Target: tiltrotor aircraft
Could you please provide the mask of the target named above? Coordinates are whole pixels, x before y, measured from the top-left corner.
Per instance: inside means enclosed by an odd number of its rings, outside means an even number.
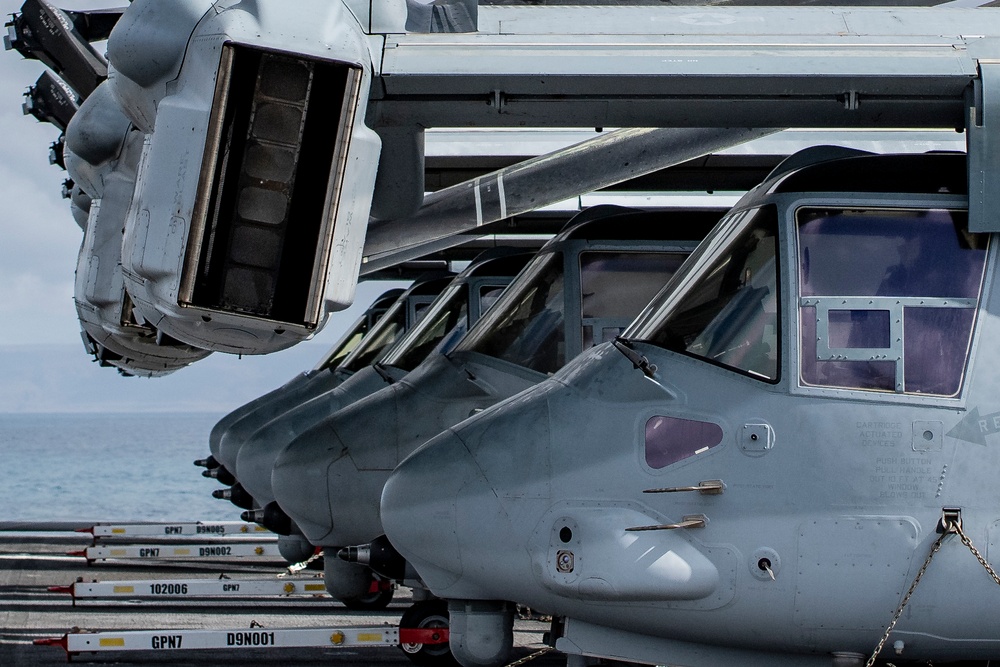
[[[221,431],[216,448],[215,441],[210,439],[211,454],[226,472],[226,478],[230,480],[235,474],[238,451],[246,439],[273,418],[302,403],[339,389],[345,382],[354,378],[352,386],[367,386],[374,381],[376,386],[385,382],[377,372],[369,367],[380,359],[403,333],[415,326],[420,317],[451,280],[452,274],[436,273],[419,280],[402,292],[351,352],[346,355],[338,366],[333,378],[326,376],[290,393],[286,399],[278,396],[265,407],[253,411]],[[356,378],[359,372],[363,378]]]
[[[503,665],[510,642],[514,601],[556,616],[550,641],[567,653],[670,665],[862,665],[877,645],[891,661],[997,660],[998,620],[988,610],[1000,603],[1000,588],[983,565],[996,564],[999,497],[994,480],[999,388],[992,361],[998,318],[995,234],[975,232],[970,220],[966,157],[959,154],[881,155],[817,148],[792,157],[735,206],[660,294],[619,338],[581,355],[553,377],[435,437],[396,468],[385,486],[380,513],[388,538],[436,595],[449,599],[452,650],[463,665]],[[910,603],[883,644],[878,637],[905,601]],[[981,565],[962,542],[966,540],[985,554]],[[925,572],[912,597],[906,591]]]
[[[265,414],[287,406],[285,413],[307,414],[310,409],[324,415],[385,385],[393,378],[381,372],[377,364],[407,330],[412,330],[442,292],[452,282],[453,274],[439,271],[417,280],[399,296],[352,352],[345,357],[340,365],[341,372],[350,375],[335,386],[322,391],[327,382],[321,381],[305,388],[303,395],[293,391],[292,406],[280,398],[260,411]],[[270,518],[275,512],[266,505],[273,499],[247,489],[237,471],[239,450],[255,432],[248,429],[258,422],[254,413],[225,430],[220,439],[219,449],[211,455],[218,465],[203,472],[206,477],[213,477],[230,487],[213,490],[213,497],[226,500],[245,510],[263,508],[262,513]],[[279,545],[282,556],[294,564],[309,557],[315,551],[299,534],[294,526],[282,522],[280,516],[266,522],[280,534]]]
[[[388,354],[382,364],[399,372],[410,370],[401,380],[313,424],[267,463],[274,463],[269,478],[278,505],[292,519],[311,543],[325,548],[326,588],[337,597],[350,597],[368,581],[367,568],[333,559],[340,547],[367,542],[383,533],[378,514],[378,502],[386,477],[399,461],[430,437],[473,414],[540,381],[590,346],[617,335],[670,277],[720,215],[714,211],[640,212],[598,207],[582,213],[540,251],[495,305],[448,354],[431,356],[415,369],[404,355]]]
[[[257,427],[302,401],[335,388],[351,375],[352,371],[344,367],[344,361],[362,342],[367,334],[404,293],[405,289],[393,288],[380,295],[334,345],[313,369],[299,374],[280,387],[251,401],[223,417],[211,430],[209,440],[211,452],[207,458],[196,460],[195,465],[206,468],[202,475],[216,479],[229,487],[213,491],[213,496],[230,500],[239,506],[249,509],[253,507],[253,500],[236,478],[234,461],[230,461],[228,469],[215,455],[220,452],[223,435],[232,436],[234,432],[251,433]],[[279,535],[278,546],[282,556],[292,563],[300,562],[311,556],[311,547],[300,538],[292,535]],[[401,306],[398,310],[405,321],[410,309]]]
[[[382,319],[390,324],[377,327],[345,361],[344,365],[356,371],[339,386],[317,395],[301,397],[280,414],[225,453],[227,460],[235,459],[234,472],[239,486],[215,491],[216,496],[226,498],[248,511],[241,515],[247,520],[253,520],[284,536],[280,542],[287,545],[283,554],[294,562],[307,558],[315,548],[301,537],[301,531],[275,503],[270,483],[272,463],[284,447],[298,435],[342,408],[402,378],[410,366],[415,366],[429,354],[439,354],[449,350],[472,322],[477,320],[524,265],[530,254],[488,250],[451,281],[438,279],[415,283]],[[412,315],[419,315],[419,321],[404,333],[403,314],[409,302],[426,298],[430,289],[438,291],[442,282],[447,284],[430,305],[424,301],[409,309]],[[371,603],[361,594],[342,595],[342,600],[351,607],[370,607]],[[391,600],[391,587],[383,586],[384,595],[375,598],[382,607]],[[383,364],[388,357],[406,361]],[[298,551],[291,547],[295,542],[299,545]]]
[[[294,439],[317,424],[325,421],[342,408],[399,381],[429,355],[439,355],[450,351],[456,342],[488,309],[530,258],[530,253],[487,251],[456,276],[420,315],[420,320],[390,345],[384,345],[377,356],[371,353],[348,358],[365,365],[337,389],[301,400],[245,438],[236,453],[236,476],[262,509],[274,500],[271,484],[271,469],[276,457]],[[280,524],[267,526],[280,532],[285,532]],[[261,515],[264,526],[272,523]],[[393,317],[392,310],[385,318]]]

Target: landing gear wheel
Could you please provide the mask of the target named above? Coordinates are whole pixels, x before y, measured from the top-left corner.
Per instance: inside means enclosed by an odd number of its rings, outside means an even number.
[[[392,600],[394,596],[395,588],[391,581],[377,576],[373,576],[369,592],[362,596],[355,598],[347,598],[341,600],[348,609],[356,611],[376,611],[385,609]]]
[[[417,629],[432,628],[448,628],[449,622],[447,603],[443,600],[425,600],[414,604],[404,612],[399,624],[400,628],[413,628]],[[447,667],[458,666],[458,662],[452,657],[449,643],[437,644],[401,643],[400,647],[411,662],[422,667]]]

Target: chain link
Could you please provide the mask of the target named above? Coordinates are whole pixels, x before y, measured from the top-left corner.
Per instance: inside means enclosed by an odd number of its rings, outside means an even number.
[[[865,667],[872,667],[883,648],[898,620],[934,556],[940,549],[945,537],[952,532],[954,524],[951,524],[948,529],[939,536],[933,545],[930,552],[922,565],[910,587],[894,614],[891,621],[867,662]]]
[[[963,530],[959,523],[955,528],[955,532],[959,535],[963,544],[968,548],[997,584],[1000,585],[1000,577],[992,567],[985,559],[974,545],[970,539]]]
[[[949,521],[945,529],[935,542],[924,563],[896,611],[890,623],[865,666],[872,667],[877,657],[882,650],[890,634],[900,617],[904,609],[935,554],[939,551],[945,538],[950,534],[957,534],[963,544],[967,547],[996,583],[1000,586],[1000,576],[986,560],[972,542],[971,538],[965,533],[960,521]]]
[[[525,657],[508,664],[504,667],[517,667],[544,655],[553,650],[553,647],[547,646]]]
[[[314,554],[304,561],[290,565],[286,569],[286,571],[276,575],[279,577],[284,577],[295,574],[307,568],[308,565],[320,558],[323,557],[323,550],[317,550]]]

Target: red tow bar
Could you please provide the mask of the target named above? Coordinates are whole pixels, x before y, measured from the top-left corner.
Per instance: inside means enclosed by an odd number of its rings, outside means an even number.
[[[448,643],[449,639],[449,628],[399,628],[399,642],[405,644],[418,644],[431,645]]]
[[[40,646],[48,646],[59,647],[68,653],[68,643],[67,636],[65,635],[58,638],[40,638],[33,640],[33,645]]]

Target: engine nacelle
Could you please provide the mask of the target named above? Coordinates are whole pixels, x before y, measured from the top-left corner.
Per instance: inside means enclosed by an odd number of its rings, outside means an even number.
[[[123,114],[107,84],[101,84],[84,102],[72,117],[67,126],[63,157],[67,170],[75,185],[92,198],[97,199],[104,197],[104,178],[116,168],[110,164],[121,157],[124,144],[132,126],[128,118]],[[120,206],[126,209],[131,198],[131,189],[126,189],[116,194],[122,201]],[[138,153],[137,151],[129,168],[129,180],[134,183]]]
[[[170,340],[149,325],[135,319],[130,299],[125,291],[120,262],[122,229],[128,208],[129,196],[134,186],[136,169],[142,145],[142,134],[133,130],[126,137],[114,159],[107,160],[99,167],[81,161],[96,182],[100,183],[104,197],[92,201],[77,268],[74,298],[82,332],[85,348],[103,364],[112,366],[129,375],[153,376],[164,375],[207,356],[211,351],[196,348]]]
[[[371,55],[358,22],[342,4],[311,0],[292,13],[278,0],[263,0],[250,4],[185,0],[181,14],[163,19],[168,29],[147,48],[149,30],[167,10],[152,2],[134,2],[110,38],[111,86],[127,117],[148,132],[125,232],[122,260],[126,286],[143,318],[172,337],[198,347],[241,354],[263,354],[283,349],[312,336],[324,325],[329,310],[344,308],[353,301],[380,148],[379,138],[363,123],[372,73]]]
[[[64,198],[69,199],[72,216],[77,225],[84,231],[86,230],[90,207],[93,199],[69,178],[64,184]]]

